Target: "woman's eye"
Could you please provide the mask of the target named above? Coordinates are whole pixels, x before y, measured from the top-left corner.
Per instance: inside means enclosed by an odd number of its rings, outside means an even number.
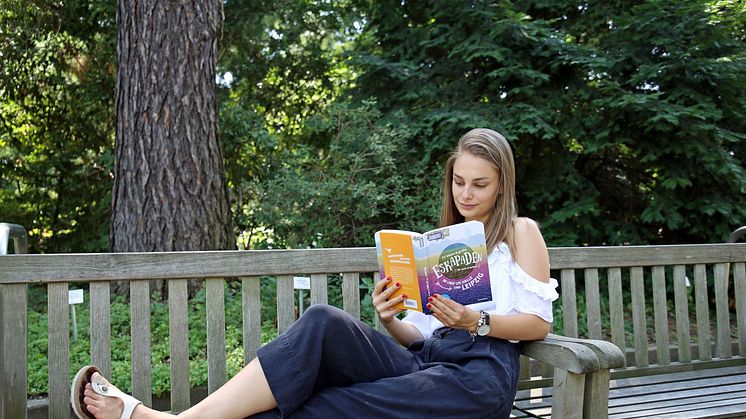
[[[476,184],[475,187],[479,188],[483,188],[487,185]]]

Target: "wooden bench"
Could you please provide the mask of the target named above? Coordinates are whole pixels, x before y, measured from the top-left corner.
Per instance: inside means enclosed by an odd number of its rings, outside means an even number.
[[[675,405],[675,387],[689,388],[693,378],[732,396],[729,401],[719,400],[719,411],[707,406],[716,396],[706,396],[687,407],[693,417],[746,413],[746,398],[730,383],[746,373],[744,315],[744,267],[746,247],[742,244],[606,248],[550,248],[551,264],[561,283],[562,327],[565,337],[552,335],[543,341],[522,343],[522,375],[514,413],[516,417],[537,416],[600,418],[622,416],[629,410],[649,415],[668,415],[659,404]],[[0,383],[3,389],[0,410],[3,417],[26,418],[27,354],[26,336],[27,284],[47,284],[49,327],[49,417],[65,417],[69,412],[67,397],[70,373],[67,292],[70,283],[89,283],[91,312],[91,358],[106,374],[111,371],[110,301],[109,280],[130,281],[133,394],[147,404],[151,403],[150,307],[149,279],[168,280],[171,377],[171,411],[182,411],[190,405],[187,343],[187,279],[206,277],[208,392],[226,382],[224,281],[241,281],[243,305],[244,359],[253,358],[260,339],[260,275],[277,277],[277,321],[279,333],[287,329],[295,319],[293,275],[311,276],[311,303],[328,302],[328,274],[342,275],[343,310],[360,317],[360,276],[378,278],[374,248],[346,249],[102,254],[0,255]],[[691,342],[687,297],[696,299],[696,345]],[[715,333],[711,334],[709,301],[714,293]],[[675,320],[675,346],[670,345],[668,320]],[[728,290],[735,288],[735,319],[728,302]],[[676,315],[670,316],[666,291],[673,289],[675,298],[670,301]],[[645,305],[645,293],[652,288],[652,305]],[[693,278],[694,297],[686,285],[686,277]],[[654,327],[655,346],[649,340],[648,326]],[[706,288],[708,278],[714,281],[713,293]],[[577,339],[581,328],[590,339]],[[584,307],[585,318],[578,319],[579,307]],[[731,328],[738,337],[732,342]]]

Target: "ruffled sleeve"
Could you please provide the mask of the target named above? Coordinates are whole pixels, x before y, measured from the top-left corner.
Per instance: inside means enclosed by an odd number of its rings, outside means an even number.
[[[536,315],[549,323],[553,322],[552,302],[558,298],[558,294],[556,290],[558,283],[556,279],[550,278],[548,283],[543,282],[526,273],[513,259],[507,244],[501,243],[495,250],[490,260],[491,275],[495,273],[497,277],[508,277],[508,281],[498,281],[498,289],[493,289],[493,295],[503,296],[497,298],[497,314],[527,313]]]

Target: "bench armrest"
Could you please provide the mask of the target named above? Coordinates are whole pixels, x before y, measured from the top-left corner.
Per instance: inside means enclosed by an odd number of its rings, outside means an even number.
[[[529,357],[547,363],[555,368],[552,405],[552,414],[558,417],[575,417],[608,418],[608,404],[610,369],[623,367],[625,363],[624,355],[620,349],[611,343],[599,340],[571,338],[550,334],[544,340],[521,342],[520,353]]]
[[[615,345],[606,341],[594,339],[583,339],[566,337],[558,335],[549,334],[548,337],[553,341],[555,341],[580,344],[592,350],[598,359],[600,369],[605,369],[622,368],[626,364],[623,352]]]
[[[557,339],[555,335],[550,334],[544,340],[536,341],[522,341],[520,345],[520,353],[536,360],[544,362],[556,368],[578,374],[585,374],[597,371],[601,368],[598,357],[592,348],[577,342],[561,339]]]

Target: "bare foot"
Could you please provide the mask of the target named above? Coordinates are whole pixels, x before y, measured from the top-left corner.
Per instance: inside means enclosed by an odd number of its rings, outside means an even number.
[[[124,407],[123,401],[116,397],[109,397],[100,395],[94,391],[90,383],[86,385],[84,393],[84,403],[88,411],[98,419],[119,419]],[[91,380],[102,380],[103,378],[98,373],[94,373]]]

